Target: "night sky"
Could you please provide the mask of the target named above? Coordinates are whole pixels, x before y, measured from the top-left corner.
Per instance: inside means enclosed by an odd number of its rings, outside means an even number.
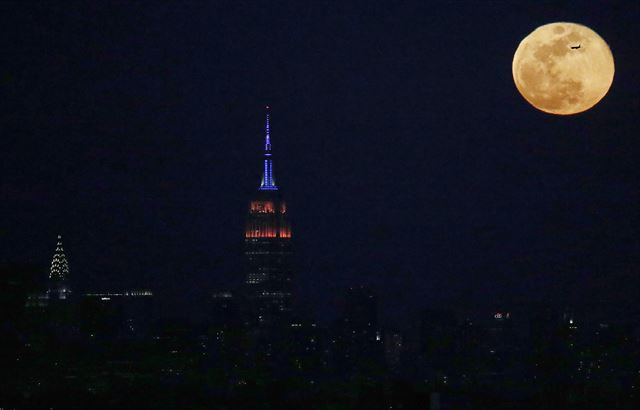
[[[8,2],[0,4],[0,86],[1,174],[0,263],[37,265],[46,276],[58,233],[63,234],[74,289],[81,291],[152,287],[180,306],[188,306],[193,295],[232,287],[242,281],[242,247],[245,212],[260,182],[265,103],[272,107],[272,134],[276,179],[290,205],[297,255],[297,286],[302,306],[322,318],[334,314],[347,285],[366,282],[379,291],[387,318],[425,306],[504,305],[530,301],[563,305],[586,304],[627,309],[640,292],[639,182],[640,58],[640,2],[457,2],[433,4],[424,0],[401,2],[209,2],[128,4]],[[588,25],[608,42],[617,67],[611,91],[593,110],[570,117],[552,116],[533,109],[518,93],[511,76],[511,60],[520,41],[536,27],[556,20]]]

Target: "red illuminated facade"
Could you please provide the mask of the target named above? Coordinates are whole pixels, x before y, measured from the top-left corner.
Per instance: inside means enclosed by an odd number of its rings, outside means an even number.
[[[291,238],[291,230],[286,213],[286,205],[284,201],[275,202],[274,200],[255,200],[250,203],[249,216],[247,223],[245,233],[245,238]]]

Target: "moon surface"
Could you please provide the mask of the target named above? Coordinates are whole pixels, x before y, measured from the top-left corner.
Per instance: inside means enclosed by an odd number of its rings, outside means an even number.
[[[522,40],[515,53],[512,65],[512,74],[517,88],[522,95],[531,105],[547,113],[562,115],[574,114],[588,110],[600,101],[607,93],[612,83],[614,74],[614,63],[612,54],[606,42],[596,33],[586,26],[567,22],[556,22],[539,27]]]

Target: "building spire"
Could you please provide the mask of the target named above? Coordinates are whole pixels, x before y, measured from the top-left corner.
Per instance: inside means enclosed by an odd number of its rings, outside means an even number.
[[[66,280],[69,273],[69,268],[67,260],[64,251],[62,243],[62,239],[61,235],[58,235],[56,248],[51,265],[49,278],[53,280],[60,281]]]
[[[271,148],[270,131],[270,108],[268,105],[264,108],[266,109],[265,142],[264,166],[263,174],[261,184],[259,190],[278,190],[275,181],[273,174],[273,169]]]
[[[270,108],[268,105],[265,107],[266,111],[266,124],[265,149],[265,153],[269,153],[271,151],[270,134]]]
[[[62,243],[62,236],[58,234],[56,248],[51,265],[49,277],[49,288],[47,292],[47,299],[54,299],[63,300],[67,298],[71,291],[68,285],[69,266],[65,255]]]

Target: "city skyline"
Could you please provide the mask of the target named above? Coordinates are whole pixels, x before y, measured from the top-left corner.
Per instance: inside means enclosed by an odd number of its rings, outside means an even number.
[[[9,141],[2,158],[6,244],[0,258],[6,264],[28,263],[47,270],[52,237],[62,232],[75,274],[72,280],[79,288],[145,287],[149,282],[186,300],[198,289],[223,289],[240,280],[245,205],[261,175],[254,161],[261,157],[262,107],[269,103],[278,114],[273,124],[282,158],[275,175],[287,175],[287,195],[296,224],[297,290],[322,316],[333,317],[340,290],[361,282],[385,289],[391,296],[388,308],[396,317],[427,304],[443,305],[528,300],[599,304],[608,307],[629,305],[638,289],[637,184],[635,122],[638,110],[632,90],[639,89],[633,68],[639,66],[630,39],[636,39],[637,6],[615,7],[556,5],[442,5],[434,9],[415,3],[402,7],[361,9],[351,5],[303,8],[292,4],[278,11],[251,6],[231,8],[222,15],[209,5],[166,6],[166,10],[115,4],[100,10],[81,6],[76,13],[50,5],[8,6],[10,36],[2,40],[11,58],[6,67],[7,109],[2,119]],[[564,19],[592,26],[609,44],[616,60],[616,75],[609,95],[591,111],[568,118],[551,118],[533,110],[517,95],[509,65],[519,41],[537,25]],[[442,35],[451,27],[465,27],[457,35]],[[80,15],[99,24],[87,27]],[[118,21],[110,39],[109,21]],[[28,58],[20,50],[36,50]]]
[[[235,255],[242,272],[239,277],[243,279],[207,288],[200,289],[203,300],[212,295],[233,291],[239,298],[260,299],[251,293],[251,285],[259,285],[270,275],[262,271],[270,268],[271,262],[266,262],[267,269],[259,266],[267,260],[252,264],[253,254],[264,252],[260,245],[251,241],[262,240],[266,243],[274,238],[284,238],[288,241],[292,236],[291,223],[287,220],[280,221],[259,219],[262,217],[279,214],[286,217],[287,208],[275,179],[270,127],[271,107],[267,104],[263,108],[265,117],[263,163],[258,193],[249,203],[249,213],[244,226],[244,256]],[[524,313],[528,309],[549,301],[542,297],[523,301],[507,300],[484,300],[466,301],[456,304],[451,301],[439,304],[424,303],[413,308],[401,311],[405,318],[396,323],[401,326],[410,325],[404,320],[426,308],[442,308],[458,315],[478,318],[505,310],[515,310]],[[67,286],[75,281],[69,277],[69,269],[62,243],[62,235],[58,234],[56,247],[49,271],[49,288],[46,298],[52,298],[52,293],[63,300],[72,290]],[[602,310],[602,306],[595,307],[566,299],[552,301],[550,305],[552,309],[579,311],[581,315],[593,314],[595,310]],[[301,295],[292,295],[294,274],[293,261],[285,263],[287,272],[284,277],[288,295],[279,310],[288,312],[287,321],[291,318],[292,301]],[[81,289],[84,295],[103,295],[113,291],[115,295],[130,293],[126,284],[116,282],[102,288],[90,286]],[[337,290],[332,296],[340,307],[350,302],[344,298],[344,292],[364,284],[376,288],[375,281],[365,277],[361,282],[355,281]],[[321,322],[329,323],[326,318],[308,305],[300,304],[298,308],[302,309],[299,313],[309,314],[313,317],[319,316]],[[386,323],[392,323],[398,320],[397,312],[388,312],[388,308],[381,311],[382,316],[386,316]],[[147,283],[140,283],[132,288],[158,288]],[[160,294],[169,295],[182,299],[183,297],[160,288]],[[393,304],[387,293],[380,301]],[[601,319],[615,311],[611,310],[596,316]],[[292,251],[288,248],[283,254],[290,258]],[[268,304],[259,309],[264,312]],[[335,316],[328,316],[330,320],[335,320]]]
[[[640,169],[639,165],[640,70],[640,2],[595,1],[547,2],[408,1],[398,2],[324,2],[178,1],[145,3],[121,1],[27,2],[1,1],[0,136],[0,339],[0,408],[88,409],[195,409],[616,410],[639,409],[640,363]]]

